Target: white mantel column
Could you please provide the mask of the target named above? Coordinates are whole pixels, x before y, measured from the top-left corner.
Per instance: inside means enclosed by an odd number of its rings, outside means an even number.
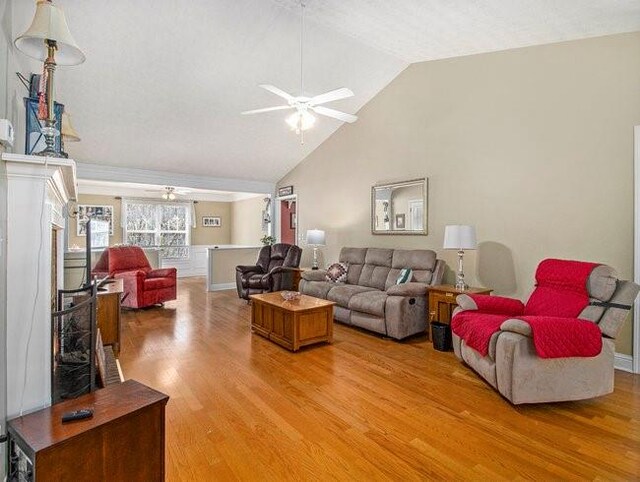
[[[7,376],[7,416],[11,417],[51,405],[51,322],[52,228],[57,230],[57,261],[58,287],[62,289],[64,251],[63,247],[64,211],[67,202],[76,199],[75,161],[68,159],[10,154],[2,154],[2,175],[6,177],[7,215],[6,242],[7,294],[6,312]]]

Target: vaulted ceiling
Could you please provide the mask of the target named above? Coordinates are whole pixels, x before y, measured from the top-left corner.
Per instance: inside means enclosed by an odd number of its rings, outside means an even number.
[[[296,95],[299,90],[299,0],[113,0],[109,1],[55,0],[64,8],[72,33],[88,58],[81,66],[60,68],[57,85],[58,99],[66,105],[83,140],[67,149],[76,160],[89,163],[229,178],[276,181],[342,125],[339,121],[322,117],[306,136],[304,146],[285,124],[286,111],[253,116],[240,116],[242,110],[281,104],[280,99],[256,86],[268,82]],[[305,95],[314,95],[342,86],[351,88],[356,96],[329,105],[354,114],[412,62],[630,31],[640,30],[640,2],[632,0],[308,0],[305,54]],[[32,18],[34,3],[18,0],[14,2],[14,30],[24,31]]]

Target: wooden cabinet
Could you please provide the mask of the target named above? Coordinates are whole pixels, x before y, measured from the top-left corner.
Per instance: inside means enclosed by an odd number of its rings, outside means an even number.
[[[429,322],[434,321],[439,321],[445,323],[450,323],[452,314],[456,306],[456,299],[457,295],[465,293],[480,294],[490,294],[492,290],[485,288],[475,288],[471,287],[466,290],[460,290],[451,285],[437,285],[429,288]]]
[[[47,408],[9,421],[8,425],[10,458],[9,463],[9,481],[27,480],[39,482],[56,481],[164,481],[165,455],[165,408],[168,396],[133,380],[129,380]],[[95,412],[92,418],[63,424],[60,419],[64,413],[77,410],[90,407]]]
[[[115,356],[119,357],[121,339],[120,335],[121,329],[121,299],[124,292],[122,279],[114,279],[103,285],[98,289],[96,316],[97,327],[99,327],[103,345],[111,345],[113,349]]]

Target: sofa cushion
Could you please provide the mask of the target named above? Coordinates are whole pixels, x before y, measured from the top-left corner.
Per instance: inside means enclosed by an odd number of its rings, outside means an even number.
[[[304,294],[318,298],[326,299],[327,295],[330,290],[336,286],[336,284],[331,282],[323,281],[309,281],[303,280],[300,284],[300,291]]]
[[[348,265],[347,283],[355,285],[357,284],[364,264],[367,250],[366,248],[355,248],[343,247],[340,252],[339,261]]]
[[[391,268],[384,266],[379,266],[371,264],[364,264],[360,277],[357,284],[361,286],[365,286],[381,290],[383,290],[387,287],[386,284]]]
[[[382,317],[384,318],[386,301],[388,296],[385,292],[377,291],[370,291],[353,295],[349,301],[348,307],[353,311],[365,313]]]
[[[365,259],[365,265],[367,264],[379,266],[384,266],[390,268],[392,267],[392,262],[394,250],[393,249],[373,248],[368,248]]]
[[[326,299],[336,302],[339,305],[343,307],[348,308],[351,297],[359,293],[370,291],[374,291],[374,288],[346,284],[348,285],[334,285],[328,293]]]
[[[326,274],[326,281],[336,283],[342,283],[346,282],[347,278],[348,266],[346,263],[335,263],[328,267]]]
[[[392,268],[396,269],[409,268],[413,269],[413,281],[425,283],[431,283],[432,278],[436,263],[436,253],[431,250],[406,250],[398,249],[393,252]]]

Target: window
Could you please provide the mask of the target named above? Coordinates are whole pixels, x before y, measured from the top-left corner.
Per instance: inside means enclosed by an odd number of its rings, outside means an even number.
[[[161,203],[151,203],[136,201],[131,201],[126,203],[124,226],[124,236],[126,243],[142,247],[160,247],[160,257],[165,258],[188,258],[189,254],[191,206],[187,204]]]

